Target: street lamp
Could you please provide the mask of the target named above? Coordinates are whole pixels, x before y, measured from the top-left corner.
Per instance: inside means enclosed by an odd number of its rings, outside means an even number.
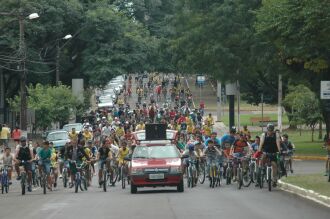
[[[20,122],[21,130],[27,130],[27,102],[26,81],[26,71],[25,67],[26,55],[26,51],[24,33],[25,32],[24,27],[24,21],[23,23],[25,16],[24,18],[22,10],[20,7],[18,16],[19,24],[19,37],[20,35],[19,42],[19,54],[21,59],[20,66],[20,70],[22,70],[21,83],[20,81],[21,97],[21,101],[20,118]],[[39,18],[39,16],[37,13],[33,13],[28,16],[28,19],[32,20],[33,19]]]
[[[71,34],[68,34],[62,38],[57,39],[56,42],[57,53],[56,56],[56,85],[59,85],[60,77],[60,67],[59,63],[60,57],[60,51],[62,47],[60,47],[60,41],[61,39],[66,40],[73,38]]]

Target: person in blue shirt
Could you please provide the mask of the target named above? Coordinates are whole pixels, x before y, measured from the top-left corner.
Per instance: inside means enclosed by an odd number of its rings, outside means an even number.
[[[258,150],[260,143],[260,137],[258,136],[255,137],[255,142],[251,144],[251,148],[253,152],[256,152]]]
[[[216,132],[212,132],[210,138],[206,139],[205,141],[205,145],[208,146],[209,141],[212,140],[213,141],[215,145],[220,145],[221,143],[221,142],[217,137],[217,133]]]
[[[237,128],[233,127],[230,129],[230,133],[223,136],[220,141],[220,144],[223,148],[227,142],[228,143],[231,145],[235,142],[236,138],[236,129]]]

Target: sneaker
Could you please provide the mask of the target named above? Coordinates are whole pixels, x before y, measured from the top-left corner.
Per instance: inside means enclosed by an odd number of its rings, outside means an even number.
[[[54,188],[58,187],[57,186],[57,182],[54,183]]]
[[[16,180],[21,180],[21,176],[17,176]]]
[[[28,192],[32,192],[32,186],[30,185],[28,185],[27,190],[28,188]]]
[[[62,174],[60,174],[59,177],[61,180],[63,178]]]
[[[74,184],[73,183],[69,183],[69,188],[73,188]]]
[[[10,180],[8,184],[11,185],[12,185],[12,182]]]

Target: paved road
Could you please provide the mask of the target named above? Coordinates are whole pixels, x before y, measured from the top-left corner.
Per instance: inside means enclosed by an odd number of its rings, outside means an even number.
[[[185,193],[178,193],[172,188],[161,188],[153,189],[147,188],[139,189],[137,194],[131,195],[128,187],[124,190],[119,186],[109,188],[108,192],[103,192],[96,184],[96,178],[94,177],[92,186],[89,190],[84,192],[74,193],[73,189],[64,189],[61,182],[57,190],[43,195],[41,189],[37,188],[31,193],[21,197],[19,183],[15,181],[9,194],[0,194],[0,218],[22,219],[23,218],[43,219],[74,218],[88,219],[95,218],[101,219],[106,218],[141,218],[145,219],[152,218],[166,219],[173,218],[188,218],[192,219],[197,218],[225,218],[238,219],[245,218],[262,219],[266,218],[273,219],[285,218],[296,219],[328,219],[330,214],[330,209],[288,193],[276,189],[271,192],[257,188],[252,185],[248,188],[244,188],[238,192],[235,184],[212,189],[207,184],[199,185],[192,189],[185,188]],[[312,161],[295,161],[295,167],[296,173],[311,173],[318,172],[321,163]]]

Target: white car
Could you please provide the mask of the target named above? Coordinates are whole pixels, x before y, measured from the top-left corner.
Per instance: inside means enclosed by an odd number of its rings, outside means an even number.
[[[114,107],[114,103],[112,101],[108,101],[108,102],[99,103],[98,106],[99,109],[110,109]]]

